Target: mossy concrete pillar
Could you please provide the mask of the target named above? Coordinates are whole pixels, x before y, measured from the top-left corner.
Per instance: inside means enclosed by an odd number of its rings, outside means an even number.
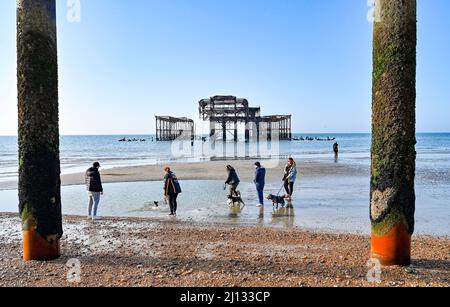
[[[57,36],[56,31],[56,8],[55,0],[17,0],[17,67],[18,89],[18,131],[19,153],[19,207],[22,220],[23,236],[23,260],[51,260],[60,256],[59,242],[63,232],[62,227],[60,180],[58,98]]]
[[[373,43],[373,115],[371,161],[371,184],[370,213],[372,225],[372,243],[371,253],[373,258],[378,258],[383,265],[409,265],[411,258],[411,237],[414,232],[415,196],[415,181],[416,137],[416,45],[417,37],[416,0],[377,0],[375,4],[380,6],[377,11],[381,13],[376,19],[374,26]]]

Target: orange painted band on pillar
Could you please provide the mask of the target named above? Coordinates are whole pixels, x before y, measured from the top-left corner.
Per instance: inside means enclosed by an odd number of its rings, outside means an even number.
[[[403,266],[410,265],[411,261],[411,236],[404,225],[394,226],[388,234],[381,236],[372,233],[371,246],[371,257],[379,260],[381,264],[386,266],[395,265],[401,265]]]
[[[54,242],[50,243],[46,240],[38,233],[34,230],[27,231],[23,231],[23,261],[45,261],[52,260],[56,259],[60,257],[60,240],[55,238]]]

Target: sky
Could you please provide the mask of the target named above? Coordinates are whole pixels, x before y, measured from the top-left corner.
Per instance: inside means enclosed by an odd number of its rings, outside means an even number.
[[[198,100],[216,95],[232,95],[248,99],[252,105],[261,106],[263,115],[280,114],[293,114],[293,131],[301,133],[337,133],[370,132],[371,120],[372,25],[367,18],[370,8],[365,0],[80,0],[80,22],[66,17],[72,12],[66,0],[57,0],[60,114],[60,129],[62,135],[154,134],[154,115],[186,116],[198,120]],[[450,36],[448,32],[450,28],[450,0],[418,0],[417,131],[422,132],[450,132]],[[17,135],[17,112],[15,30],[15,0],[2,0],[0,6],[0,135]]]

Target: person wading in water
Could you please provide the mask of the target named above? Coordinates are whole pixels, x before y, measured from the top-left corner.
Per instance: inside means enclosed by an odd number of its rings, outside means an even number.
[[[334,143],[333,148],[333,150],[335,154],[335,156],[338,156],[339,152],[339,145],[336,141],[336,143]]]

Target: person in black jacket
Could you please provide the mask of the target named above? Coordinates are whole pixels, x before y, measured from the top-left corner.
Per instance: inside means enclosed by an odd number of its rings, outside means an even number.
[[[335,156],[335,160],[336,164],[338,162],[339,154],[339,144],[336,142],[335,144],[334,142],[333,149]]]
[[[240,184],[240,180],[235,169],[230,165],[227,165],[226,167],[228,175],[226,182],[225,180],[225,185],[229,185],[229,196],[233,196],[234,197],[239,196],[237,190],[238,185]]]
[[[170,167],[167,167],[163,170],[165,170],[164,184],[164,198],[168,198],[170,209],[171,212],[169,216],[176,216],[177,212],[177,200],[178,194],[182,193],[181,187],[179,183],[176,175],[171,171]]]
[[[94,220],[98,219],[97,215],[98,207],[100,200],[100,196],[103,195],[103,190],[101,178],[99,170],[100,166],[100,162],[95,162],[92,167],[87,170],[85,174],[85,182],[89,197],[88,218]]]

